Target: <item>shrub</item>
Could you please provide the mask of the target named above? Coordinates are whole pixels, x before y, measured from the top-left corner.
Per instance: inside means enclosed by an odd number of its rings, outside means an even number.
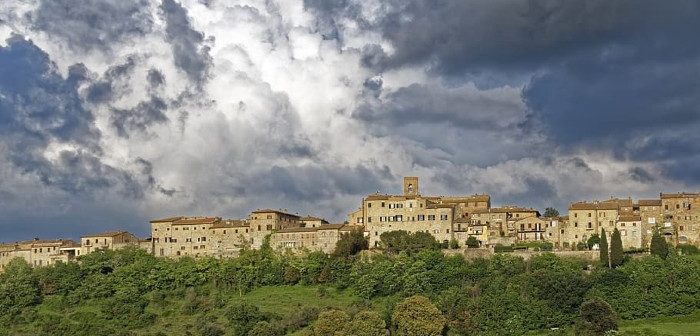
[[[580,320],[576,328],[576,334],[584,336],[603,335],[607,332],[613,330],[617,330],[617,318],[611,306],[606,302],[599,298],[595,298],[585,302],[580,306]]]
[[[408,298],[399,303],[394,309],[392,316],[392,327],[393,331],[392,335],[403,336],[436,336],[441,335],[445,327],[447,321],[435,305],[427,298],[423,296],[417,295]]]
[[[679,254],[686,255],[696,255],[700,254],[700,250],[697,246],[684,244],[679,244],[676,248],[676,250],[681,253]]]
[[[505,246],[501,244],[498,244],[494,246],[494,252],[498,253],[505,252],[513,252],[514,250],[512,246]]]
[[[316,321],[313,326],[313,329],[316,336],[333,336],[337,332],[341,332],[347,330],[350,319],[347,313],[344,312],[344,311],[332,309],[334,310],[327,310],[320,313]]]

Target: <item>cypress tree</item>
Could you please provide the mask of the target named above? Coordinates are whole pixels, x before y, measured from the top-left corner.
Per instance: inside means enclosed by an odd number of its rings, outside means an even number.
[[[610,267],[616,267],[622,264],[624,255],[623,254],[623,248],[621,239],[621,235],[618,229],[616,227],[613,232],[611,237],[610,250]]]
[[[608,245],[606,233],[604,229],[605,228],[601,228],[600,241],[599,245],[600,259],[601,264],[607,267],[610,267],[610,262],[608,250]]]
[[[661,236],[658,230],[655,230],[652,236],[651,240],[650,249],[650,253],[653,255],[657,255],[663,259],[667,257],[669,252],[667,243],[665,239]]]

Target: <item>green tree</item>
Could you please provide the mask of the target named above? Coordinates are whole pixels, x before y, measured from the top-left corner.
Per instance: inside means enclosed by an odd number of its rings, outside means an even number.
[[[438,308],[427,298],[423,296],[417,295],[408,298],[397,304],[392,315],[392,323],[393,335],[402,336],[436,336],[441,335],[445,327],[446,320]]]
[[[416,253],[418,251],[427,249],[432,250],[439,249],[440,245],[431,234],[424,232],[418,232],[412,233],[402,230],[395,231],[390,231],[382,233],[380,236],[381,241],[385,251],[391,254],[405,251],[410,254]]]
[[[352,229],[349,233],[345,233],[341,234],[341,237],[337,243],[334,251],[332,255],[335,257],[346,257],[354,255],[360,252],[360,251],[368,249],[369,244],[367,239],[364,235],[364,231],[361,229]]]
[[[580,311],[580,319],[576,327],[576,335],[586,336],[603,335],[607,332],[613,330],[617,330],[617,318],[611,306],[603,300],[598,298],[594,298],[581,304]]]
[[[280,334],[273,325],[266,321],[261,321],[256,323],[248,333],[247,336],[275,336]]]
[[[36,278],[30,265],[24,259],[16,258],[10,261],[5,268],[4,273],[0,273],[0,315],[14,316],[20,312],[23,308],[31,306],[41,301],[41,296],[38,279]]]
[[[620,231],[616,227],[611,235],[610,252],[610,267],[616,267],[621,265],[624,259],[623,248]]]
[[[348,332],[350,335],[361,336],[385,336],[387,332],[386,328],[386,324],[379,313],[371,310],[365,310],[357,313],[353,318],[349,326]]]
[[[241,302],[238,302],[228,307],[225,314],[230,323],[233,335],[244,336],[248,334],[258,322],[262,321],[265,319],[263,315],[256,306]]]
[[[608,245],[607,236],[605,231],[604,228],[601,228],[600,240],[600,244],[599,255],[600,263],[606,267],[610,267],[610,261],[608,249]]]
[[[547,207],[544,212],[543,216],[546,217],[557,217],[560,215],[559,211],[552,207]]]
[[[450,246],[448,246],[452,249],[457,249],[461,246],[459,246],[459,242],[454,238],[453,237],[450,241]]]
[[[466,245],[470,248],[477,248],[481,245],[480,244],[477,238],[473,236],[469,236],[466,241]]]
[[[589,250],[593,249],[594,245],[598,244],[599,245],[600,245],[601,239],[599,235],[598,234],[594,234],[590,236],[587,241],[587,246]]]
[[[337,333],[347,330],[350,319],[347,313],[341,310],[333,309],[331,310],[327,310],[320,313],[316,321],[313,325],[313,331],[316,336],[333,336]]]
[[[652,255],[656,255],[665,260],[668,255],[669,251],[667,242],[660,234],[658,230],[654,230],[651,240],[650,247],[650,252]]]

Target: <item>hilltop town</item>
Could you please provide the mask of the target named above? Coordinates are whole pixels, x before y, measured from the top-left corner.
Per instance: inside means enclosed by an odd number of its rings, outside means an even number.
[[[551,243],[555,250],[574,250],[603,229],[609,234],[616,228],[620,231],[624,249],[640,249],[648,247],[653,233],[657,230],[672,244],[700,245],[700,193],[661,193],[658,199],[611,198],[606,200],[574,202],[570,204],[567,215],[542,214],[536,209],[513,205],[491,207],[491,196],[483,194],[460,196],[425,196],[420,194],[418,177],[405,177],[403,181],[403,193],[399,195],[371,194],[363,198],[358,209],[350,213],[345,223],[333,224],[322,218],[293,214],[283,210],[265,209],[255,210],[244,219],[236,220],[217,217],[189,217],[181,216],[150,220],[151,236],[142,240],[125,230],[84,235],[78,242],[70,240],[31,240],[0,245],[0,271],[15,257],[23,258],[32,266],[52,265],[58,261],[67,261],[99,249],[119,249],[129,246],[137,246],[158,257],[236,257],[243,248],[259,249],[268,236],[272,248],[279,250],[332,252],[342,235],[352,230],[362,230],[369,241],[370,248],[381,248],[381,233],[400,230],[428,232],[444,245],[466,246],[470,238],[484,248],[492,248],[499,245],[507,246],[523,242],[543,241]]]

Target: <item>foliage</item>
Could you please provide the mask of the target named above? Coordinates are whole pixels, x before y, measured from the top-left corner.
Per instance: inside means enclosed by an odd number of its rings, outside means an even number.
[[[650,252],[652,255],[656,255],[663,259],[666,259],[669,253],[668,245],[665,239],[660,235],[659,230],[654,230],[651,240],[650,247]]]
[[[347,233],[343,233],[337,243],[334,251],[332,256],[339,257],[348,257],[354,255],[358,253],[362,250],[368,249],[369,244],[368,240],[364,235],[364,231],[361,229],[354,229]]]
[[[601,239],[599,235],[597,234],[593,234],[587,239],[586,243],[589,250],[592,250],[596,244],[600,245],[601,241]]]
[[[316,336],[334,336],[336,332],[340,332],[348,329],[350,318],[347,313],[341,310],[334,310],[327,310],[320,313],[317,320],[313,325],[313,331]]]
[[[265,321],[265,316],[260,311],[258,307],[242,302],[237,302],[228,307],[226,312],[226,316],[229,321],[233,335],[247,335],[259,321]]]
[[[450,249],[457,249],[461,246],[459,246],[459,242],[454,238],[453,237],[450,241],[449,246]]]
[[[416,253],[422,250],[432,250],[439,249],[440,245],[431,234],[424,232],[415,232],[411,233],[403,230],[393,231],[383,232],[380,236],[382,246],[387,253],[394,254],[404,251],[410,254]]]
[[[480,243],[477,238],[473,236],[469,236],[466,241],[466,245],[470,248],[478,248],[480,245]]]
[[[617,330],[617,318],[611,306],[606,302],[598,298],[594,298],[583,303],[580,308],[580,315],[581,319],[577,325],[576,330],[576,335],[603,335],[607,332],[613,330]]]
[[[380,314],[371,310],[364,310],[359,312],[355,315],[350,323],[348,330],[349,335],[362,336],[385,336],[387,332],[386,327],[386,323],[382,318]]]
[[[467,260],[461,255],[445,255],[442,251],[430,248],[390,253],[369,253],[335,257],[319,252],[300,255],[275,253],[269,250],[244,250],[237,259],[185,258],[174,260],[154,257],[138,250],[102,251],[81,258],[80,262],[33,268],[21,260],[13,261],[0,276],[0,335],[55,335],[135,334],[152,335],[157,331],[167,330],[173,334],[218,335],[224,330],[230,335],[248,335],[255,329],[256,333],[280,335],[311,331],[321,309],[340,309],[349,314],[344,335],[354,328],[373,334],[384,328],[383,320],[395,331],[398,323],[392,317],[403,298],[419,295],[430,298],[439,308],[450,334],[517,335],[556,327],[563,329],[573,326],[580,318],[579,307],[584,301],[598,297],[607,302],[623,320],[689,314],[700,306],[700,257],[671,254],[665,260],[655,255],[631,259],[616,268],[594,268],[592,272],[585,271],[588,261],[545,253],[534,255],[527,261],[517,256],[499,253],[488,259]]]
[[[498,253],[503,252],[513,252],[514,250],[512,246],[505,246],[501,244],[498,244],[494,246],[494,252]]]
[[[616,267],[622,265],[624,258],[622,242],[621,237],[619,230],[615,228],[611,236],[610,251],[610,267]]]
[[[676,250],[682,255],[696,255],[700,254],[700,249],[696,246],[694,245],[680,244],[676,246]]]
[[[543,216],[546,217],[557,217],[560,215],[559,211],[552,207],[547,207],[544,212]]]
[[[20,313],[25,308],[41,302],[41,294],[38,280],[29,264],[24,259],[16,258],[9,262],[5,268],[4,273],[0,273],[0,316],[4,315],[8,317],[12,317]]]
[[[441,335],[446,325],[446,320],[438,308],[427,298],[423,296],[417,295],[405,299],[396,306],[392,315],[392,327],[393,335],[404,336]]]
[[[605,231],[604,228],[601,228],[600,240],[599,259],[600,263],[605,267],[610,267],[610,262],[608,249],[608,245],[607,236]]]

